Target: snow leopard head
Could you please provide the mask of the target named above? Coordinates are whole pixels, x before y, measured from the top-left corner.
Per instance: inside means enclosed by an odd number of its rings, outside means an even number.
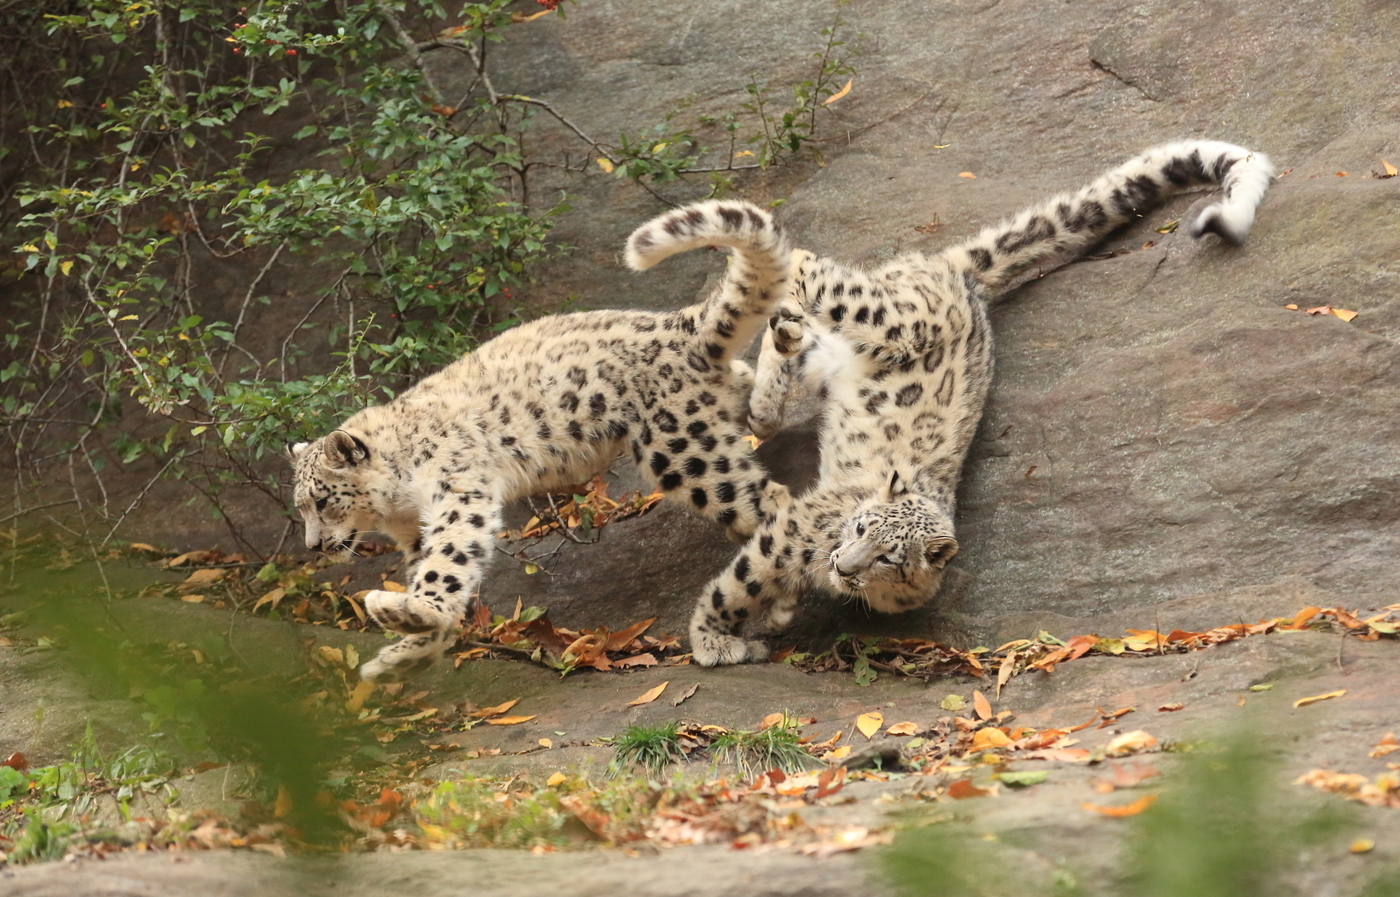
[[[938,590],[945,567],[959,549],[953,534],[953,520],[947,509],[933,499],[910,492],[895,472],[880,493],[867,500],[844,522],[839,546],[830,554],[829,582],[839,593],[860,597],[874,610],[886,613],[903,612],[925,604]]]
[[[313,442],[288,445],[288,455],[294,466],[295,504],[304,521],[306,546],[310,549],[333,553],[353,552],[365,534],[381,528],[392,499],[392,479],[382,467],[378,455],[363,438],[343,430],[337,430]]]

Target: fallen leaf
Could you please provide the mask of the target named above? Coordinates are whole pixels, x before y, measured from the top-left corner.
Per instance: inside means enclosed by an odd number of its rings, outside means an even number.
[[[1016,660],[1019,655],[1013,651],[1006,656],[1003,660],[998,671],[996,690],[996,696],[999,701],[1000,694],[1003,687],[1013,674]]]
[[[1115,789],[1128,788],[1134,787],[1147,779],[1155,777],[1160,774],[1157,769],[1148,764],[1135,764],[1130,766],[1114,763],[1112,767],[1112,776],[1108,779],[1102,780],[1095,785],[1096,790],[1108,793]]]
[[[698,692],[699,683],[695,683],[688,689],[675,698],[672,703],[672,706],[678,706]]]
[[[161,550],[147,543],[135,542],[129,545],[130,550],[131,549],[148,553],[159,554]]]
[[[853,78],[849,80],[840,90],[823,100],[823,105],[829,105],[834,103],[845,97],[850,92],[853,82]]]
[[[855,722],[856,728],[868,739],[872,738],[875,733],[883,726],[883,717],[881,713],[877,711],[873,711],[858,716]]]
[[[1249,686],[1248,690],[1252,692],[1266,692],[1273,689],[1276,683],[1261,683]]]
[[[1008,785],[1016,787],[1024,787],[1044,783],[1048,777],[1048,771],[1003,771],[997,775],[998,780]]]
[[[29,768],[29,764],[25,755],[20,752],[14,752],[1,763],[0,767],[9,767],[14,769],[19,772],[26,772]]]
[[[1349,322],[1358,316],[1358,312],[1342,309],[1334,308],[1331,309],[1331,313],[1344,321]]]
[[[600,157],[596,159],[597,164],[607,173],[612,173],[615,167],[612,161],[604,157]]]
[[[969,171],[959,172],[958,176],[962,178],[971,179],[976,179],[977,176],[973,173]]]
[[[362,708],[365,701],[373,692],[375,687],[374,683],[366,680],[361,680],[352,691],[346,704],[346,709],[353,714],[357,714]]]
[[[948,711],[957,712],[966,709],[966,701],[961,695],[951,694],[945,697],[941,703],[941,708]]]
[[[916,734],[919,730],[919,725],[911,721],[907,721],[891,725],[886,731],[886,735],[905,736],[911,736]]]
[[[643,668],[657,665],[658,662],[655,656],[649,652],[638,655],[611,661],[611,666],[622,668]]]
[[[539,746],[546,749],[550,749],[553,747],[553,743],[552,739],[546,738],[541,738],[536,742]]]
[[[202,568],[192,572],[187,579],[180,583],[180,588],[211,584],[222,580],[228,573],[227,569],[215,568]]]
[[[317,654],[325,660],[339,666],[345,666],[345,662],[344,655],[342,650],[328,645],[323,645],[317,647]]]
[[[1156,746],[1158,742],[1156,738],[1143,730],[1135,730],[1117,736],[1111,740],[1105,748],[1105,755],[1109,757],[1120,757],[1146,750]]]
[[[1176,712],[1184,709],[1185,705],[1183,703],[1175,702],[1162,705],[1158,708],[1158,712]]]
[[[546,781],[546,786],[553,787],[567,780],[567,776],[561,772],[555,771]]]
[[[1342,689],[1326,693],[1298,699],[1293,704],[1293,708],[1298,708],[1322,701],[1342,696],[1346,694],[1346,690]]]
[[[637,698],[627,703],[627,706],[638,706],[650,703],[656,700],[664,691],[669,684],[668,680],[641,695]]]
[[[1296,304],[1288,304],[1283,307],[1292,310],[1299,310],[1299,306]]]
[[[1385,173],[1385,177],[1395,177],[1400,171],[1396,167],[1384,159],[1380,159]]]
[[[288,817],[291,813],[293,809],[293,800],[290,792],[285,785],[279,785],[274,804],[274,817],[279,819]]]
[[[1337,171],[1336,174],[1337,177],[1347,177],[1350,175],[1344,171]]]
[[[612,651],[619,651],[623,649],[635,639],[641,635],[655,622],[656,618],[651,618],[639,622],[619,632],[608,636],[605,645],[605,650]]]
[[[1375,845],[1374,840],[1363,838],[1353,841],[1349,847],[1349,852],[1355,854],[1367,853],[1374,849]],[[1394,172],[1392,167],[1391,173],[1393,176]]]
[[[992,793],[991,789],[979,788],[973,785],[971,779],[964,779],[953,782],[948,788],[948,797],[959,800],[986,796]]]
[[[188,594],[179,597],[181,601],[189,603],[201,603],[204,599],[204,595],[200,594]]]
[[[974,712],[981,720],[989,720],[993,716],[991,705],[978,689],[973,691],[973,700]]]
[[[981,751],[1006,746],[1012,744],[1012,739],[998,728],[986,727],[978,730],[974,735],[972,745],[972,751]]]
[[[835,793],[843,787],[847,770],[845,766],[827,769],[818,776],[816,798],[820,799]]]
[[[1157,799],[1157,795],[1148,794],[1129,804],[1118,806],[1103,806],[1087,802],[1082,804],[1083,809],[1093,811],[1109,817],[1120,818],[1139,814],[1154,804]]]
[[[1400,750],[1400,743],[1394,733],[1387,733],[1369,753],[1370,758],[1377,759],[1396,751]],[[9,765],[7,760],[7,763],[2,765]]]
[[[509,716],[487,719],[487,724],[500,726],[517,725],[535,719],[537,715],[530,715],[526,716]]]
[[[404,585],[395,581],[384,579],[381,584],[381,590],[399,593],[406,593],[407,589]]]
[[[514,699],[498,705],[470,712],[468,715],[473,718],[480,719],[501,715],[515,706],[521,699]]]
[[[255,604],[253,608],[254,613],[265,604],[270,604],[269,610],[274,610],[280,602],[285,596],[285,589],[281,587],[273,589],[262,596]]]

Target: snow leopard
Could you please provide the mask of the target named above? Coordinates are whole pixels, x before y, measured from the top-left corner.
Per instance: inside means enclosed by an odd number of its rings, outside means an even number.
[[[642,473],[668,496],[719,522],[736,542],[748,537],[786,491],[770,479],[744,436],[752,371],[738,356],[747,350],[786,291],[790,249],[768,212],[747,202],[711,200],[667,212],[637,229],[627,241],[626,262],[635,270],[647,269],[674,253],[706,245],[731,249],[726,277],[706,301],[671,312],[595,310],[542,318],[503,333],[382,405],[365,408],[314,442],[288,446],[294,468],[295,504],[303,519],[308,549],[351,555],[369,531],[383,532],[398,542],[412,576],[406,592],[374,590],[365,597],[366,610],[376,623],[403,636],[361,667],[361,678],[376,682],[404,681],[432,665],[450,640],[489,559],[507,501],[586,480],[629,450]]]
[[[827,592],[889,614],[925,605],[938,591],[945,568],[960,548],[954,530],[956,487],[981,414],[994,367],[987,305],[1038,263],[1072,258],[1171,195],[1214,183],[1222,188],[1222,199],[1208,206],[1187,228],[1196,239],[1210,232],[1235,245],[1244,241],[1274,171],[1267,157],[1242,147],[1216,141],[1183,141],[1152,148],[1074,192],[1056,196],[937,254],[906,253],[874,270],[862,271],[799,250],[793,253],[789,293],[770,322],[759,358],[748,420],[757,435],[767,436],[782,426],[785,398],[799,378],[826,391],[818,481],[807,493],[786,499],[701,596],[690,625],[694,661],[709,666],[767,659],[768,649],[757,637],[786,625],[805,590]]]

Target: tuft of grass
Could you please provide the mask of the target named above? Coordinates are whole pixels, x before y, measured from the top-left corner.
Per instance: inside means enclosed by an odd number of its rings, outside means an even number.
[[[797,722],[786,715],[780,723],[757,731],[731,731],[718,735],[709,746],[717,760],[735,763],[746,778],[753,778],[774,768],[787,773],[794,773],[820,765],[820,761],[813,757],[800,742]]]
[[[615,775],[618,771],[638,765],[652,774],[659,772],[672,762],[685,759],[685,754],[681,746],[678,721],[672,721],[659,726],[649,727],[636,725],[628,727],[623,733],[607,740],[615,748],[615,756],[609,768]]]

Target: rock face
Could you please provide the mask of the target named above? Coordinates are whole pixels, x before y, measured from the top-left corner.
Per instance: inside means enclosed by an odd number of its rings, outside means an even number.
[[[1382,36],[1400,15],[1391,4],[1353,3],[1279,10],[1264,4],[1075,3],[1049,11],[1038,3],[861,3],[845,11],[861,36],[855,84],[824,133],[854,135],[823,148],[826,164],[794,185],[779,213],[798,245],[846,260],[875,261],[901,250],[939,248],[1056,190],[1070,189],[1143,147],[1182,136],[1227,139],[1270,153],[1284,174],[1266,199],[1247,245],[1238,249],[1155,229],[1192,213],[1193,196],[1156,212],[1111,243],[1123,255],[1064,267],[1013,292],[995,310],[998,370],[989,410],[965,473],[956,574],[932,609],[879,620],[818,599],[795,637],[811,639],[850,629],[985,639],[1013,620],[1028,627],[1041,617],[1088,620],[1110,611],[1194,598],[1228,613],[1238,589],[1274,591],[1322,604],[1329,594],[1391,591],[1398,583],[1395,424],[1400,397],[1395,216],[1400,180],[1375,178],[1385,157],[1400,158],[1393,85],[1400,61]],[[750,68],[781,77],[803,69],[801,49],[835,13],[819,4],[784,5],[782,13],[704,2],[636,18],[618,4],[589,3],[530,34],[530,51],[512,59],[508,72],[601,135],[687,91],[700,91],[700,109],[722,108]],[[520,594],[577,623],[659,614],[670,627],[683,627],[693,597],[730,551],[705,523],[662,511],[605,532],[603,545],[562,553],[548,581],[502,570],[487,585],[488,600]],[[594,265],[647,213],[630,188],[594,183],[565,224],[565,239],[591,247],[561,266],[559,281],[573,287],[616,276]],[[669,292],[677,305],[692,295],[677,283],[713,261],[700,256],[626,283],[626,293]],[[767,453],[788,479],[811,469],[811,424]],[[1361,313],[1353,322],[1285,309],[1334,305]]]
[[[1393,446],[1400,402],[1397,180],[1372,177],[1385,157],[1400,162],[1394,4],[1136,3],[908,2],[845,6],[856,74],[851,93],[823,113],[821,161],[736,179],[736,193],[760,201],[784,200],[778,214],[800,246],[847,261],[872,262],[904,250],[938,249],[1054,191],[1072,188],[1148,145],[1186,136],[1225,139],[1270,153],[1284,174],[1266,199],[1247,245],[1239,249],[1156,229],[1188,214],[1195,197],[1181,198],[1111,241],[1123,254],[1064,267],[1015,290],[995,310],[998,370],[989,409],[965,474],[959,523],[962,548],[942,598],[926,611],[884,620],[816,599],[795,637],[815,640],[849,628],[978,640],[1000,630],[999,620],[1088,619],[1112,610],[1272,587],[1324,604],[1328,594],[1395,590],[1400,508],[1391,498],[1400,470]],[[588,133],[606,141],[689,102],[681,117],[738,109],[751,70],[777,86],[808,78],[835,5],[699,2],[638,8],[618,0],[581,0],[567,12],[514,28],[492,62],[497,88],[545,99]],[[645,519],[614,524],[598,546],[567,546],[535,577],[502,559],[484,587],[488,602],[546,604],[560,623],[618,625],[656,614],[669,631],[683,630],[695,594],[733,551],[710,524],[664,507]],[[577,250],[544,270],[527,301],[537,307],[681,306],[719,273],[715,255],[693,252],[644,275],[625,274],[617,260],[626,233],[663,208],[650,193],[593,168],[579,176],[538,168],[532,197],[570,190],[574,205],[556,234]],[[781,478],[799,483],[815,462],[812,422],[764,449]],[[563,126],[542,119],[533,150],[543,159],[587,151]],[[442,83],[467,85],[461,57],[442,52],[428,57]],[[1284,309],[1290,303],[1306,308],[1327,304],[1360,312],[1353,322]],[[698,183],[658,188],[677,202],[703,193]]]

